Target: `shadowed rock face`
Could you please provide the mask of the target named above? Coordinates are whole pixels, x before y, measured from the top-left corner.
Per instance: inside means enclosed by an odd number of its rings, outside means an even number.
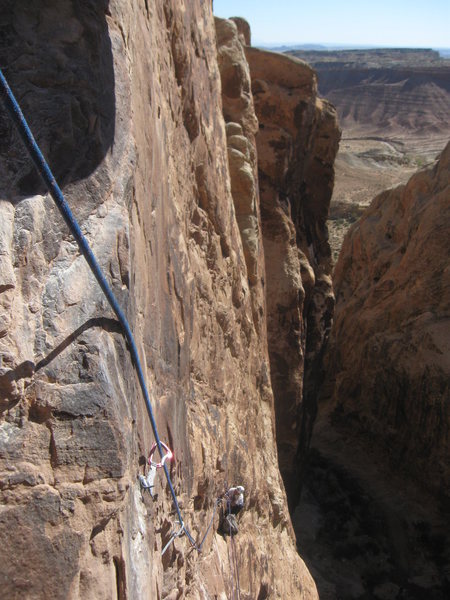
[[[252,87],[259,126],[257,140],[263,244],[266,263],[267,323],[272,384],[274,389],[279,462],[289,494],[295,490],[293,471],[298,468],[309,439],[314,409],[309,398],[315,392],[316,380],[311,370],[319,358],[330,324],[334,303],[331,281],[331,264],[326,223],[333,185],[333,165],[340,135],[333,106],[317,97],[316,77],[311,68],[301,61],[287,56],[246,47],[246,52],[252,77]],[[301,438],[301,446],[298,459],[294,460]]]
[[[448,259],[450,148],[449,144],[433,167],[417,172],[408,183],[378,195],[348,233],[334,273],[334,282],[337,295],[335,317],[325,358],[325,373],[303,486],[302,498],[293,517],[305,559],[316,581],[321,598],[447,599],[449,588],[450,547],[448,543],[449,471],[449,345],[450,285]]]
[[[450,480],[448,465],[450,423],[449,419],[450,381],[449,345],[450,283],[448,265],[450,150],[449,144],[436,165],[414,175],[407,184],[380,194],[348,233],[336,267],[334,278],[337,294],[337,305],[329,351],[326,395],[336,423],[352,430],[355,436],[365,436],[388,453],[392,466],[397,470],[406,473],[447,503]]]
[[[246,508],[240,516],[236,552],[242,598],[318,598],[314,583],[296,551],[284,490],[278,469],[266,340],[260,256],[245,240],[236,205],[252,209],[245,217],[257,216],[256,196],[236,188],[230,176],[228,149],[241,153],[238,172],[254,170],[246,120],[238,111],[225,131],[214,23],[209,2],[192,1],[81,3],[43,0],[28,8],[22,3],[9,3],[1,16],[28,40],[22,45],[8,37],[1,56],[20,99],[30,104],[31,124],[64,185],[65,195],[129,318],[143,362],[161,438],[172,446],[176,458],[170,469],[186,523],[195,539],[200,539],[211,519],[216,498],[227,484],[242,484],[246,490]],[[156,480],[157,501],[143,496],[136,482],[153,438],[126,347],[111,312],[50,199],[34,187],[23,149],[3,143],[0,167],[3,179],[0,202],[0,515],[1,589],[5,597],[54,598],[190,598],[231,596],[232,568],[225,539],[215,534],[217,518],[200,555],[190,550],[186,537],[177,539],[162,559],[161,550],[170,537],[175,515],[162,477]],[[30,46],[35,57],[31,82],[28,57],[20,60]],[[67,126],[68,148],[59,146]],[[0,110],[2,129],[10,127]],[[78,121],[75,106],[84,106]]]
[[[87,177],[100,163],[113,142],[115,123],[114,117],[115,105],[113,57],[105,16],[108,1],[93,2],[88,0],[77,2],[67,0],[30,3],[5,0],[1,3],[2,17],[0,24],[0,60],[4,73],[21,104],[22,109],[44,154],[52,164],[55,175],[64,184]],[[0,114],[1,189],[9,196],[13,194],[32,195],[43,191],[43,186],[30,161],[24,158],[18,136],[6,115]]]

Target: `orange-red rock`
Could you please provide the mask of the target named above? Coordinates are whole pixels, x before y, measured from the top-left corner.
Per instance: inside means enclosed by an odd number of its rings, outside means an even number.
[[[280,467],[289,491],[293,491],[298,483],[293,474],[298,463],[297,452],[303,418],[302,444],[307,442],[311,425],[308,396],[315,383],[312,367],[321,353],[324,340],[330,325],[334,302],[331,280],[331,265],[326,222],[332,192],[334,175],[333,164],[340,136],[334,109],[329,103],[317,97],[317,83],[314,71],[304,62],[288,56],[247,47],[246,53],[250,67],[255,107],[259,123],[257,143],[263,239],[266,269],[267,317],[269,351],[272,383],[275,397],[276,423]]]
[[[253,279],[235,206],[227,148],[242,153],[240,169],[246,172],[245,136],[229,127],[227,147],[214,24],[209,2],[194,1],[79,3],[63,2],[6,3],[2,14],[11,34],[1,48],[2,64],[61,183],[68,200],[130,320],[143,362],[161,436],[174,450],[175,460],[170,469],[187,527],[197,540],[206,531],[217,495],[228,485],[239,483],[246,487],[246,507],[239,519],[240,532],[235,541],[242,598],[318,598],[314,583],[297,552],[277,462],[267,348],[264,332],[255,327],[254,298],[262,298],[259,264]],[[231,596],[232,567],[227,541],[216,534],[217,519],[200,555],[191,551],[186,537],[177,539],[162,559],[161,550],[169,538],[176,516],[162,476],[156,481],[157,501],[142,495],[137,479],[153,438],[126,346],[109,308],[52,202],[45,194],[5,116],[1,110],[1,238],[0,439],[0,585],[4,597],[51,598],[224,598]],[[248,210],[247,179],[242,176],[242,209]]]
[[[245,259],[252,301],[253,318],[255,326],[262,340],[266,338],[264,288],[262,284],[264,279],[264,254],[262,241],[255,134],[259,128],[254,108],[249,67],[244,53],[243,40],[234,21],[215,18],[219,69],[221,77],[223,114],[226,124],[228,159],[230,173],[231,191]],[[240,25],[247,23],[242,19],[236,19]]]
[[[406,184],[380,194],[348,233],[336,267],[334,278],[337,294],[337,305],[328,356],[327,385],[323,394],[328,400],[321,409],[331,411],[334,425],[345,430],[349,439],[359,439],[388,458],[391,468],[424,487],[440,500],[448,499],[450,476],[448,460],[450,423],[449,396],[450,367],[449,326],[450,304],[449,240],[450,218],[450,143],[436,164],[417,173]]]

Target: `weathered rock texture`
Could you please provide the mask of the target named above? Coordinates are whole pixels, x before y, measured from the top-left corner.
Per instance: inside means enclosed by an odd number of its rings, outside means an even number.
[[[226,124],[227,143],[232,195],[236,217],[241,237],[247,269],[248,281],[252,297],[254,323],[260,336],[265,340],[266,331],[264,306],[264,255],[262,241],[258,184],[258,171],[255,135],[258,130],[258,124],[254,108],[249,67],[245,56],[243,44],[245,40],[239,33],[234,21],[215,18],[216,27],[218,58],[222,88],[223,113]],[[238,24],[246,23],[242,18]]]
[[[330,325],[334,302],[331,280],[331,265],[326,222],[333,185],[333,163],[338,148],[339,134],[334,107],[317,97],[317,83],[314,71],[302,61],[283,55],[247,47],[246,54],[250,67],[255,107],[259,123],[257,142],[264,253],[266,262],[267,322],[272,385],[275,397],[276,425],[280,466],[289,494],[293,486],[293,473],[303,419],[302,444],[307,442],[310,421],[308,396],[315,387],[315,376],[310,373],[320,354]]]
[[[313,575],[321,598],[433,599],[445,600],[449,591],[450,547],[448,543],[449,437],[449,314],[450,285],[448,259],[450,151],[449,145],[437,165],[414,175],[406,185],[384,192],[375,199],[347,236],[334,275],[337,297],[336,313],[325,358],[325,384],[322,388],[300,502],[293,517],[302,545],[302,552]]]
[[[407,184],[380,194],[348,233],[336,267],[334,278],[337,294],[337,306],[328,355],[327,385],[324,392],[336,426],[344,428],[350,438],[364,437],[366,445],[386,453],[395,471],[407,474],[442,500],[449,501],[450,473],[448,460],[450,428],[450,274],[449,270],[450,186],[450,143],[437,164],[414,175]]]
[[[317,598],[315,586],[296,550],[277,460],[273,420],[273,402],[264,329],[264,308],[258,231],[253,148],[248,140],[254,129],[253,117],[238,105],[225,132],[213,16],[209,2],[168,0],[152,2],[44,0],[24,3],[2,2],[1,63],[88,239],[129,317],[144,364],[161,437],[173,447],[176,459],[170,469],[186,522],[195,538],[201,538],[211,517],[216,497],[226,484],[241,483],[247,490],[246,509],[240,518],[235,550],[242,598]],[[190,551],[186,537],[176,540],[162,560],[161,549],[169,539],[175,516],[163,479],[157,479],[158,500],[143,498],[136,479],[153,438],[124,341],[110,310],[51,200],[44,192],[4,112],[0,111],[1,149],[0,234],[0,412],[0,588],[4,597],[72,599],[223,598],[232,596],[232,569],[226,540],[211,531],[200,554]],[[307,241],[318,256],[315,239],[322,239],[324,208],[319,208]],[[247,77],[239,76],[239,104]],[[315,207],[308,201],[303,209],[316,216]],[[308,137],[308,149],[312,148],[323,143]],[[296,276],[297,296],[302,285]]]

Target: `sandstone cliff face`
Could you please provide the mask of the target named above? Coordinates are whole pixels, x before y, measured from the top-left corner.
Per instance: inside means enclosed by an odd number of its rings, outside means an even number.
[[[1,50],[2,65],[36,135],[64,187],[65,194],[129,318],[144,364],[161,436],[174,449],[176,460],[170,469],[187,526],[198,540],[210,520],[215,500],[226,484],[241,483],[247,490],[246,509],[240,519],[236,554],[242,598],[317,598],[315,586],[296,550],[277,462],[273,422],[273,402],[264,329],[263,266],[258,238],[258,209],[250,175],[255,172],[254,151],[249,141],[256,121],[239,105],[225,131],[215,35],[210,3],[168,1],[99,3],[43,0],[32,4],[7,2],[4,11],[8,36]],[[157,479],[158,500],[143,498],[136,479],[153,438],[126,348],[109,308],[52,203],[37,180],[5,114],[1,110],[0,297],[0,490],[1,590],[8,598],[223,598],[232,595],[233,573],[226,540],[211,531],[200,555],[190,551],[186,537],[176,540],[162,560],[161,549],[169,539],[175,516],[163,479]],[[324,214],[321,209],[307,241],[321,239]],[[303,267],[313,280],[312,268]],[[296,277],[297,296],[302,285]]]
[[[275,403],[277,435],[280,467],[289,493],[295,489],[293,474],[303,457],[303,445],[307,447],[312,421],[309,396],[316,387],[316,377],[312,371],[320,355],[330,324],[334,303],[331,279],[331,265],[326,222],[333,185],[333,164],[340,136],[334,109],[329,103],[317,97],[317,83],[314,71],[302,61],[283,55],[247,47],[246,54],[250,67],[255,107],[259,123],[257,142],[263,241],[266,264],[267,320],[270,363]],[[298,458],[294,460],[301,439],[301,445]]]
[[[380,194],[348,233],[333,277],[337,296],[335,317],[325,358],[325,372],[305,475],[302,481],[302,499],[293,516],[294,526],[301,536],[302,552],[313,575],[321,598],[376,598],[381,600],[433,598],[443,600],[448,596],[450,553],[448,541],[449,363],[449,281],[448,258],[450,151],[449,145],[436,165],[414,175],[407,184]]]
[[[450,475],[448,467],[450,419],[449,407],[450,355],[449,351],[450,277],[448,260],[450,145],[448,144],[437,164],[414,175],[407,184],[380,194],[348,233],[334,275],[337,297],[335,319],[328,357],[327,386],[323,395],[329,399],[323,408],[332,411],[332,420],[338,428],[343,428],[351,438],[365,437],[365,443],[385,453],[395,471],[409,475],[443,501],[448,502]]]
[[[217,37],[218,63],[221,77],[223,113],[226,124],[227,144],[232,196],[246,263],[248,279],[252,300],[254,324],[262,340],[266,339],[263,280],[264,276],[264,253],[262,243],[258,181],[258,166],[255,137],[258,127],[251,90],[251,78],[243,47],[244,39],[233,20],[215,19]],[[240,19],[239,25],[247,22]]]

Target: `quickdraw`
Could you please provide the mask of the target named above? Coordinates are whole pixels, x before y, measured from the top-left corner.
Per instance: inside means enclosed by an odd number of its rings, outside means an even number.
[[[154,482],[156,475],[158,469],[163,468],[166,461],[167,460],[171,461],[173,457],[173,453],[167,445],[160,441],[162,447],[166,450],[166,452],[159,463],[153,461],[152,459],[155,452],[158,447],[156,441],[152,445],[147,461],[149,468],[147,476],[139,475],[139,479],[141,487],[144,491],[148,489],[153,499],[155,496],[154,492],[153,494]]]
[[[173,531],[169,540],[164,547],[161,552],[161,556],[164,555],[167,550],[177,537],[181,537],[185,532],[185,527],[184,523],[181,523],[178,521],[175,522],[180,525],[180,529],[177,531]]]

